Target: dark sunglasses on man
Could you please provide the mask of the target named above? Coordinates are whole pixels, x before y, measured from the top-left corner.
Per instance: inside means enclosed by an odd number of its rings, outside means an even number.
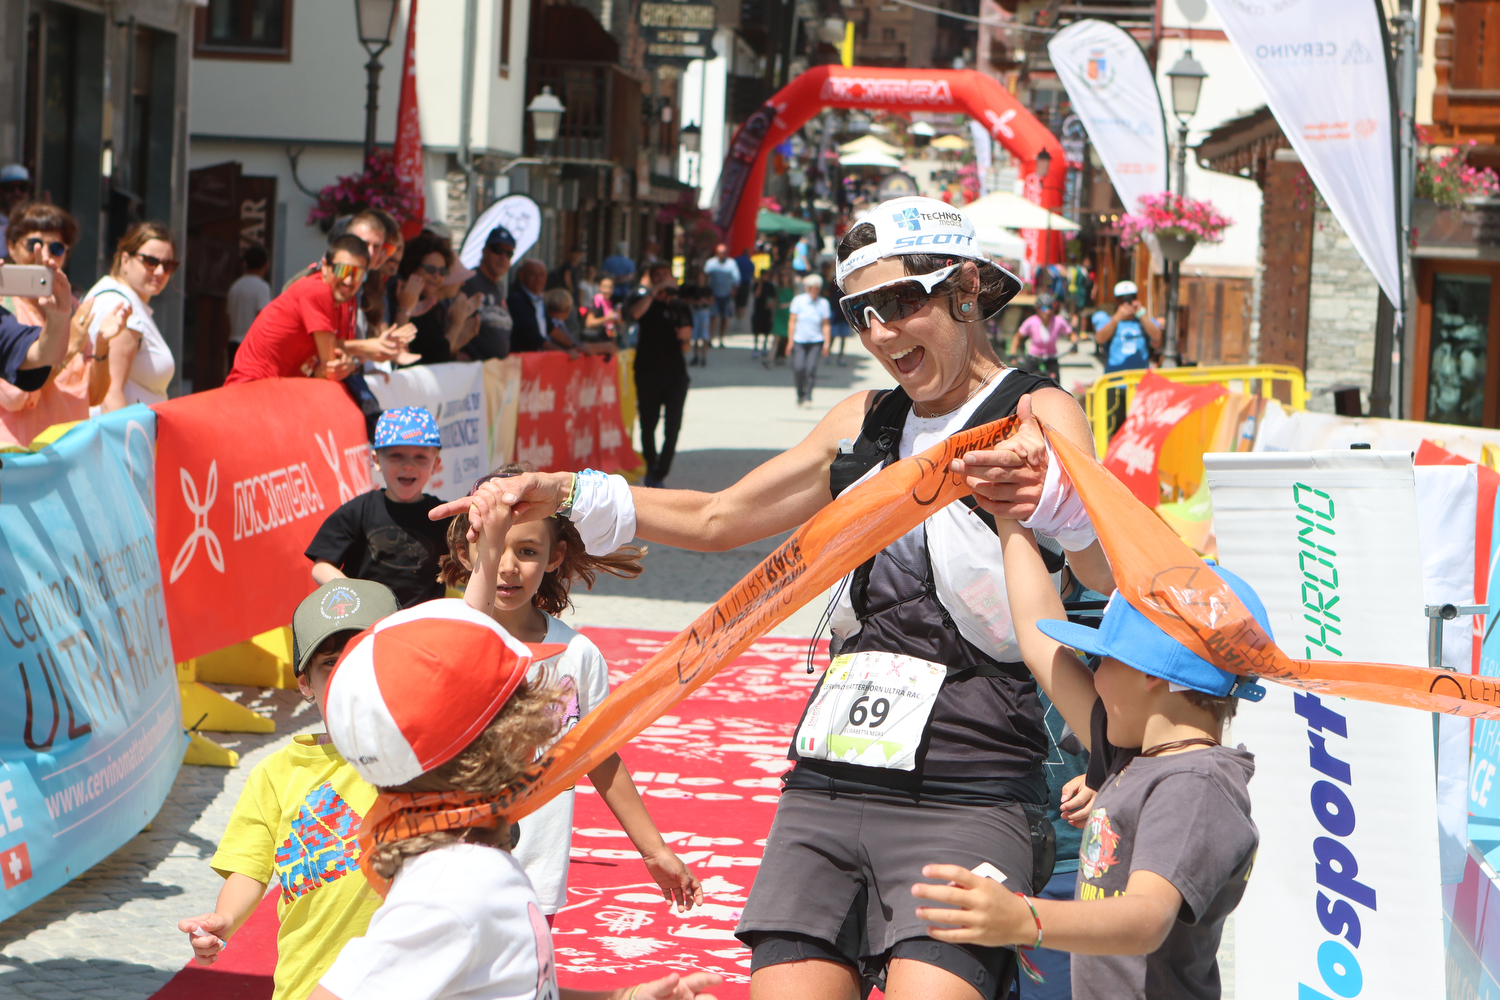
[[[507,258],[513,257],[514,251],[513,247],[501,244],[486,244],[484,249],[488,252],[503,256]]]
[[[54,241],[48,242],[39,237],[29,237],[24,241],[24,245],[29,253],[35,254],[39,248],[45,246],[51,256],[60,258],[68,253],[69,247],[63,241]]]

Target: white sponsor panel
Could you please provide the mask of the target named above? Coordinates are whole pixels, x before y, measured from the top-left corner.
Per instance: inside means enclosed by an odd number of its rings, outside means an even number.
[[[383,410],[416,405],[427,408],[437,421],[442,439],[441,456],[442,466],[427,484],[425,492],[449,501],[468,493],[476,480],[488,471],[489,452],[484,387],[483,364],[479,362],[456,362],[400,369],[387,377],[377,375],[368,382]]]
[[[1388,298],[1399,309],[1402,302],[1395,206],[1392,101],[1379,4],[1371,0],[1285,0],[1249,3],[1244,0],[1210,0],[1226,35],[1258,80],[1272,113],[1322,195]]]
[[[1265,701],[1243,707],[1233,722],[1231,739],[1256,753],[1256,773],[1249,787],[1261,840],[1255,869],[1235,919],[1236,995],[1246,997],[1298,997],[1302,1000],[1440,1000],[1444,992],[1443,936],[1432,716],[1415,710],[1325,696],[1270,683]],[[1266,606],[1278,645],[1294,658],[1424,664],[1426,652],[1423,575],[1411,453],[1344,451],[1308,453],[1205,455],[1222,563],[1253,585]]]
[[[1168,189],[1167,137],[1161,99],[1153,73],[1136,40],[1115,25],[1091,19],[1075,22],[1057,33],[1048,43],[1048,55],[1067,91],[1069,98],[1127,211],[1136,212],[1138,197]]]

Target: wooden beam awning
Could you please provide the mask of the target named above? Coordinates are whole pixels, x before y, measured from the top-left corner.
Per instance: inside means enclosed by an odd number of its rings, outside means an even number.
[[[1193,148],[1199,165],[1207,169],[1252,179],[1263,185],[1266,161],[1280,148],[1289,148],[1290,144],[1268,107],[1263,106],[1249,113],[1227,121],[1210,131],[1198,145]]]

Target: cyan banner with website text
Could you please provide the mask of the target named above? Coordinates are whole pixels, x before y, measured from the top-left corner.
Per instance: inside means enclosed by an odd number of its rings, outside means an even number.
[[[185,739],[155,539],[154,462],[155,415],[145,406],[133,406],[80,426],[38,454],[6,455],[0,474],[0,784],[0,920],[4,920],[88,869],[137,834],[158,813],[183,759]]]

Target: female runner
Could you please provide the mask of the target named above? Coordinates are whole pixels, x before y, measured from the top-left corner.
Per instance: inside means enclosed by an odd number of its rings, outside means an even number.
[[[752,1000],[856,1000],[874,982],[893,1000],[996,1000],[1016,975],[1014,951],[938,943],[916,917],[910,890],[929,862],[995,867],[1011,890],[1036,893],[1051,875],[1053,851],[1042,765],[1047,746],[1041,706],[1012,634],[993,517],[1015,518],[1060,542],[1077,577],[1103,594],[1113,590],[1109,569],[1080,503],[1054,460],[1033,467],[1004,445],[953,462],[974,495],[943,509],[859,568],[838,590],[831,623],[839,656],[814,691],[794,739],[783,794],[737,934],[752,950]],[[1071,396],[1046,379],[1002,366],[982,324],[1019,290],[1018,279],[989,262],[974,244],[972,226],[947,204],[926,198],[902,198],[883,204],[846,234],[838,248],[841,306],[855,332],[898,384],[892,392],[857,392],[834,407],[805,440],[719,493],[628,487],[620,477],[593,473],[533,473],[486,485],[524,521],[563,512],[578,526],[591,554],[640,539],[701,551],[725,550],[795,528],[859,480],[960,430],[1016,412],[1034,413],[1080,447],[1093,446],[1086,420]],[[434,518],[465,509],[466,498],[433,510]]]

